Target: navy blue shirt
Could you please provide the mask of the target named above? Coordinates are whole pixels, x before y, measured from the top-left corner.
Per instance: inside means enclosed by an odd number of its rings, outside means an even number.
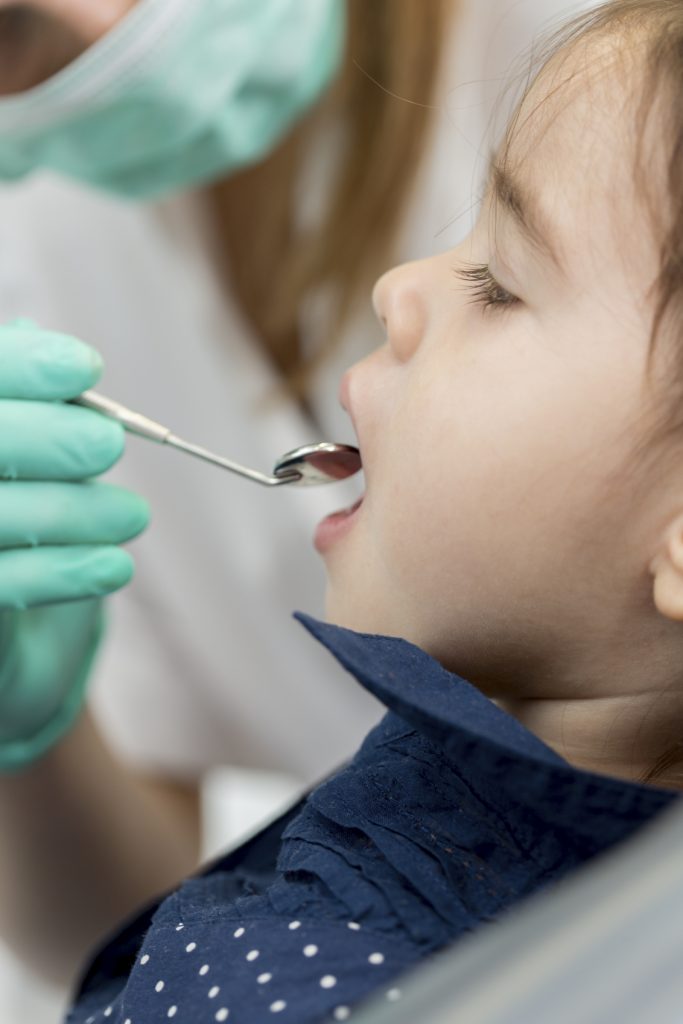
[[[401,974],[420,961],[627,836],[677,797],[670,792],[576,770],[463,679],[450,673],[419,649],[402,640],[354,633],[300,616],[302,622],[368,690],[387,706],[388,712],[353,759],[274,823],[137,916],[103,946],[84,974],[68,1024],[216,1024],[308,1024],[348,1020],[357,1004],[377,989],[390,1000],[400,998]]]

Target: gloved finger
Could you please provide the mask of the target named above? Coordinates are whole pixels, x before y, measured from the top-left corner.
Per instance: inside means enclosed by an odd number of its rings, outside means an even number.
[[[122,454],[124,447],[124,431],[119,423],[87,408],[60,402],[45,402],[0,400],[0,478],[9,479],[76,480],[98,475],[111,467]]]
[[[17,321],[0,327],[0,398],[48,400],[73,398],[95,385],[102,372],[102,359],[94,349],[80,341],[67,335],[42,329],[27,321]]]
[[[134,493],[111,484],[89,481],[78,483],[0,482],[0,549],[41,545],[119,544],[131,539],[145,529],[149,521],[149,509],[144,499]]]
[[[121,548],[112,546],[44,547],[7,550],[0,552],[0,610],[19,609],[89,597],[101,596],[121,588],[132,579],[134,564],[131,556]]]

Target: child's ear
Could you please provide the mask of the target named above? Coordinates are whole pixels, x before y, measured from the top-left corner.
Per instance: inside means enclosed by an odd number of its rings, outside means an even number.
[[[654,578],[653,597],[656,608],[663,616],[676,621],[683,621],[683,514],[670,523],[664,537],[662,547],[650,564],[650,571]]]

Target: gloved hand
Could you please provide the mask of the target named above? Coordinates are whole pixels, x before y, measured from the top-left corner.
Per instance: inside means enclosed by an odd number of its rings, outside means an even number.
[[[27,320],[0,327],[0,771],[17,771],[40,757],[68,731],[80,712],[89,671],[102,629],[101,596],[126,585],[133,573],[131,556],[116,546],[140,533],[150,518],[145,500],[121,488],[91,480],[115,463],[124,449],[123,427],[90,409],[63,403],[96,384],[103,365],[95,350],[70,337],[40,329]]]

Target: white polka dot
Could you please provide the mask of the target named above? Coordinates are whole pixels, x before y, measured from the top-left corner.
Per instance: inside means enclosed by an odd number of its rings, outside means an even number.
[[[284,1000],[276,1000],[271,1004],[269,1008],[271,1012],[276,1013],[280,1012],[285,1009],[287,1004]]]
[[[392,1001],[396,1001],[400,999],[402,995],[401,990],[397,988],[393,988],[387,991],[386,996],[387,1000]]]
[[[311,957],[315,956],[318,952],[318,947],[314,944],[308,944],[303,949],[303,955],[307,957]]]
[[[192,952],[197,948],[197,944],[195,942],[191,942],[186,945],[185,949],[188,953]]]
[[[160,993],[163,989],[165,984],[163,980],[158,980],[155,986],[155,991]]]
[[[124,1022],[124,1024],[132,1024],[132,1022],[130,1018],[127,1018]]]
[[[272,978],[272,974],[268,972],[264,972],[257,977],[257,982],[260,984],[265,984],[269,982]]]
[[[238,927],[234,932],[232,937],[239,938],[245,933],[245,928],[243,927]]]
[[[175,929],[177,932],[182,930],[184,929],[184,925],[183,923],[179,923],[176,927]]]
[[[229,1016],[229,1012],[228,1008],[224,1007],[219,1009],[215,1015],[215,1019],[220,1022],[227,1020]]]
[[[352,930],[356,931],[360,930],[361,926],[357,922],[351,921],[353,922],[348,922],[347,927]]]
[[[216,997],[220,990],[220,986],[215,985],[208,991],[208,998],[212,999]]]
[[[90,1016],[86,1021],[86,1024],[94,1024],[95,1018],[94,1016]]]
[[[320,987],[327,989],[334,987],[336,985],[337,981],[336,977],[331,975],[324,975],[320,980]]]
[[[110,1016],[112,1012],[112,1006],[108,1006],[104,1011],[103,1015],[106,1017]]]
[[[288,929],[290,930],[294,930],[298,929],[301,925],[301,922],[297,920],[294,920],[288,924]]]
[[[208,964],[204,964],[199,970],[198,975],[203,976],[207,974],[210,968]]]
[[[255,960],[258,958],[260,951],[255,948],[247,953],[245,959],[250,962]]]
[[[147,963],[148,962],[150,958],[149,954],[146,954],[142,956],[140,960],[140,964],[143,965]]]
[[[175,1016],[177,1012],[177,1006],[175,1005],[171,1005],[173,1006],[170,1006],[167,1012],[167,1018],[171,1018]]]
[[[344,1021],[348,1019],[350,1015],[350,1009],[348,1006],[340,1005],[334,1009],[333,1016],[336,1021]]]
[[[383,963],[385,959],[383,954],[379,952],[373,952],[368,958],[369,963],[374,965],[378,965]]]

